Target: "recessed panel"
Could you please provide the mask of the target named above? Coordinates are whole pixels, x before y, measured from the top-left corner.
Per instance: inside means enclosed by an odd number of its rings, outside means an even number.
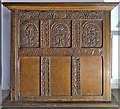
[[[39,20],[20,20],[20,47],[39,47]]]
[[[57,96],[57,95],[61,96],[65,95],[63,96],[70,96],[71,94],[71,57],[51,57],[50,62],[51,68],[50,66],[51,76],[51,95],[53,96]]]
[[[102,42],[103,44],[102,39],[102,33],[103,35],[102,31],[103,33],[102,26],[102,20],[82,20],[81,23],[81,33],[82,43],[82,47],[88,47],[92,48],[97,47],[102,47]]]
[[[102,73],[102,59],[103,58],[99,57],[95,56],[97,57],[81,57],[81,64],[80,68],[81,72],[81,77],[80,75],[81,79],[80,77],[81,84],[80,86],[81,88],[81,95],[90,96],[95,96],[99,95],[98,96],[102,95],[102,80],[103,82]]]
[[[51,20],[50,23],[50,47],[71,47],[71,27],[70,20],[65,20],[61,19],[63,20]]]
[[[40,95],[40,58],[38,57],[20,57],[20,95],[23,96],[33,96]]]

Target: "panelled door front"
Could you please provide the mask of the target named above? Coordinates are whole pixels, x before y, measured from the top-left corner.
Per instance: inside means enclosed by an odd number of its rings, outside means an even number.
[[[19,48],[18,53],[19,57],[19,98],[24,99],[44,101],[84,101],[91,100],[95,101],[98,97],[102,97],[103,93],[103,85],[104,77],[103,79],[104,65],[104,56],[103,52],[104,48],[103,33],[104,33],[103,28],[104,15],[105,11],[73,11],[69,10],[57,11],[53,10],[35,11],[27,11],[21,10],[17,11],[18,15],[18,42]]]

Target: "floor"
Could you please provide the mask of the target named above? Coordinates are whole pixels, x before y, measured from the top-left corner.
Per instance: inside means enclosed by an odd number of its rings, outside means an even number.
[[[114,108],[112,107],[110,108],[110,107],[102,107],[100,108],[100,107],[98,108],[98,107],[85,108],[85,107],[83,108],[83,107],[74,107],[74,108],[73,107],[55,107],[53,108],[53,107],[35,107],[35,108],[26,108],[25,106],[24,108],[18,107],[16,108],[16,107],[5,107],[5,108],[0,108],[0,109],[61,109],[62,108],[62,109],[120,109],[120,108]],[[112,90],[112,92],[117,101],[119,102],[120,101],[120,90]],[[1,96],[1,92],[0,92],[0,96]],[[0,97],[0,101],[1,101],[1,97]],[[4,97],[7,95],[3,96]],[[1,91],[1,90],[0,90]],[[1,103],[1,102],[0,102]]]
[[[120,105],[120,89],[118,90],[112,90],[112,92],[114,96],[119,103]]]

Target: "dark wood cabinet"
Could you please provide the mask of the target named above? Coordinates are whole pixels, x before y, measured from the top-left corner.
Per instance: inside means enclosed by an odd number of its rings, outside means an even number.
[[[62,102],[95,101],[111,101],[110,75],[111,71],[110,50],[110,12],[118,3],[5,3],[3,4],[11,10],[11,61],[11,100],[19,101],[56,102]]]

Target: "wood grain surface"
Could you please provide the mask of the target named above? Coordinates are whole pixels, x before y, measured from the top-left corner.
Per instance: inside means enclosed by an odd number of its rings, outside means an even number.
[[[101,96],[102,94],[102,82],[103,80],[102,75],[103,77],[102,72],[103,74],[102,69],[102,65],[103,67],[102,62],[102,58],[100,57],[81,57],[81,80],[80,78],[81,82],[81,93],[84,97],[86,95],[93,96],[97,96],[95,95]]]
[[[51,69],[50,67],[51,71],[51,94],[52,96],[56,95],[60,95],[62,96],[69,95],[70,97],[71,93],[71,57],[51,57],[50,62],[51,60]]]
[[[39,68],[40,64],[40,58],[38,57],[31,57],[33,58],[29,57],[20,57],[20,95],[23,96],[37,96],[35,95],[39,96],[40,94],[40,66]]]

